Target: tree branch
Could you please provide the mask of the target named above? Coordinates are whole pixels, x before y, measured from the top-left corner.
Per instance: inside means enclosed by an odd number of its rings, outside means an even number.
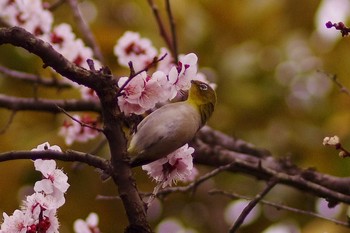
[[[73,63],[69,61],[56,51],[53,48],[50,44],[36,37],[32,34],[28,32],[24,29],[19,27],[12,27],[10,28],[0,28],[0,45],[5,44],[11,44],[15,46],[21,47],[32,53],[36,55],[42,59],[45,67],[49,66],[53,68],[58,73],[74,82],[79,84],[84,85],[95,90],[99,82],[97,80],[101,78],[104,74],[89,71],[81,67],[77,66]],[[110,76],[107,77],[111,78]]]
[[[43,151],[14,151],[10,152],[0,153],[0,162],[15,160],[24,159],[29,159],[33,160],[38,159],[51,159],[69,162],[80,162],[100,169],[107,173],[111,172],[110,169],[109,161],[97,156],[89,154],[71,150],[64,152],[60,152],[49,150]]]
[[[172,45],[170,48],[172,52],[173,57],[175,61],[175,64],[179,63],[178,62],[178,50],[177,41],[176,30],[175,21],[173,17],[172,11],[171,9],[170,0],[166,0],[166,9],[170,26],[171,30]]]
[[[74,18],[77,23],[80,30],[80,31],[84,37],[87,44],[90,48],[92,48],[94,55],[100,62],[104,63],[104,58],[98,45],[96,42],[95,38],[90,29],[84,20],[79,9],[77,0],[68,0],[68,2],[72,10]]]
[[[276,159],[272,157],[268,151],[256,148],[252,145],[241,140],[237,140],[217,131],[213,130],[208,127],[204,127],[199,132],[195,140],[191,145],[195,148],[194,161],[199,164],[217,167],[232,163],[234,163],[232,168],[227,171],[243,173],[255,177],[260,180],[269,180],[272,178],[278,179],[278,183],[287,185],[303,191],[305,191],[328,200],[330,204],[335,204],[338,202],[342,202],[350,204],[350,178],[342,178],[320,173],[312,169],[302,169],[293,164],[287,159]]]
[[[181,192],[181,193],[185,193],[190,191],[194,193],[199,185],[220,173],[229,169],[234,165],[232,164],[228,164],[224,166],[221,166],[211,171],[200,177],[200,178],[186,186],[170,187],[159,190],[156,194],[157,198],[163,198],[172,193]],[[155,195],[153,193],[145,193],[142,195],[147,196]]]
[[[245,219],[251,211],[266,194],[277,184],[277,180],[273,178],[271,179],[273,180],[268,181],[267,185],[255,198],[251,200],[249,204],[245,207],[240,215],[233,225],[229,232],[232,233],[236,232],[242,224],[243,223]]]
[[[129,221],[129,225],[125,231],[129,233],[135,233],[152,232],[151,228],[147,220],[144,203],[139,195],[129,164],[126,149],[126,140],[121,127],[121,123],[119,117],[120,112],[117,103],[117,90],[111,74],[104,69],[101,71],[89,71],[70,62],[53,49],[51,45],[37,38],[30,33],[18,27],[11,28],[0,28],[0,45],[7,43],[24,48],[28,51],[35,54],[41,58],[46,66],[51,66],[55,71],[73,81],[86,86],[95,90],[100,99],[103,118],[104,127],[103,131],[108,141],[110,150],[111,160],[111,169],[110,174],[118,188],[119,195],[121,198]],[[64,106],[59,106],[67,110]]]
[[[152,10],[152,11],[157,23],[161,37],[163,37],[164,40],[167,46],[171,51],[172,52],[172,56],[176,55],[174,54],[173,53],[173,46],[172,41],[169,35],[166,31],[165,27],[159,13],[158,7],[154,2],[153,0],[148,0],[148,3]]]
[[[347,222],[345,222],[334,219],[329,218],[313,212],[299,209],[284,205],[264,200],[260,200],[260,203],[266,205],[274,207],[278,210],[285,210],[299,214],[307,215],[310,216],[315,217],[329,221],[345,227],[350,227],[350,224]],[[228,197],[232,199],[235,199],[240,198],[238,199],[252,200],[252,199],[246,196],[241,195],[234,193],[227,192],[220,190],[212,190],[208,192],[211,195],[223,195]]]
[[[62,89],[65,88],[70,88],[73,86],[72,85],[66,82],[61,81],[54,78],[51,79],[43,78],[41,76],[23,72],[18,71],[9,69],[9,68],[2,66],[0,66],[0,72],[8,76],[15,78],[15,79],[35,84],[39,84],[43,86],[50,87],[54,87]]]
[[[59,113],[62,111],[57,107],[59,107],[68,111],[87,111],[100,112],[101,108],[100,103],[91,101],[70,99],[71,100],[56,100],[28,98],[14,97],[0,94],[0,107],[3,108],[15,111],[44,111],[54,113]]]

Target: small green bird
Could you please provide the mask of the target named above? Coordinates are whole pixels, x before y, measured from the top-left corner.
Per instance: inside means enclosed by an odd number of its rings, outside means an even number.
[[[188,98],[186,101],[168,104],[156,110],[142,120],[137,127],[137,132],[133,135],[128,148],[128,154],[132,157],[130,163],[132,167],[144,165],[164,157],[192,140],[198,130],[204,125],[211,115],[214,110],[217,98],[214,90],[207,84],[196,80],[192,80]]]

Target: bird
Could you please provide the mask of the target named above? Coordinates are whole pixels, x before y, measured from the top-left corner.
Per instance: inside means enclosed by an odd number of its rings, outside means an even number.
[[[166,104],[153,112],[147,116],[137,125],[136,130],[130,141],[127,151],[129,156],[131,157],[130,162],[131,167],[141,166],[147,164],[164,157],[192,140],[197,132],[207,121],[213,113],[217,99],[216,92],[206,83],[196,80],[191,80],[191,85],[187,100],[179,102]]]

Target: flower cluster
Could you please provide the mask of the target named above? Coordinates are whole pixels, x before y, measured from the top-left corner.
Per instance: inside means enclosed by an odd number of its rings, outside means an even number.
[[[69,186],[67,182],[68,178],[61,170],[56,168],[56,162],[53,160],[46,160],[38,159],[34,161],[35,170],[42,172],[43,179],[35,183],[34,190],[35,192],[31,195],[26,197],[20,210],[15,210],[11,216],[10,216],[5,213],[3,214],[4,220],[2,224],[1,223],[0,233],[18,232],[19,233],[32,233],[39,232],[54,233],[58,232],[58,228],[59,226],[56,214],[58,208],[62,206],[65,202],[64,194],[67,190]],[[60,146],[51,146],[46,142],[31,151],[38,151],[51,150],[61,152]]]
[[[122,88],[121,94],[118,98],[118,105],[120,109],[125,115],[136,114],[140,115],[153,108],[159,103],[165,103],[174,99],[180,92],[189,90],[191,85],[191,80],[198,80],[208,82],[205,75],[198,72],[197,64],[198,60],[196,54],[192,53],[184,55],[180,55],[176,64],[175,60],[166,48],[161,48],[159,54],[153,46],[150,40],[141,37],[138,33],[132,32],[126,32],[117,42],[114,48],[114,53],[118,57],[118,61],[121,66],[128,67],[132,66],[136,72],[144,71],[133,77],[121,77],[118,82],[119,88]],[[166,157],[149,164],[142,167],[154,179],[163,187],[170,186],[178,180],[189,181],[193,179],[197,172],[193,167],[192,158],[193,149],[186,144]],[[147,66],[157,59],[159,60],[153,73],[148,73]]]
[[[77,65],[88,69],[88,67],[85,61],[89,58],[93,57],[92,49],[84,45],[83,41],[75,36],[70,25],[63,23],[58,25],[52,29],[53,17],[50,11],[45,9],[41,0],[34,0],[30,1],[16,0],[12,1],[4,0],[0,0],[0,9],[4,9],[0,13],[0,18],[10,25],[13,26],[19,26],[23,28],[49,43],[53,45],[54,48],[66,58]],[[99,65],[98,60],[94,63]]]
[[[336,146],[340,144],[340,140],[338,136],[336,135],[332,137],[325,137],[323,140],[323,145],[326,146]]]
[[[53,28],[52,32],[48,36],[47,41],[52,44],[56,51],[60,53],[66,58],[77,65],[85,68],[89,68],[86,62],[86,60],[93,57],[93,53],[92,49],[84,45],[84,42],[80,38],[76,38],[75,34],[74,34],[70,25],[65,23],[63,23]],[[95,66],[99,67],[101,66],[99,62],[95,60],[94,63]]]
[[[60,135],[64,136],[66,145],[71,145],[74,141],[82,142],[86,142],[91,139],[95,138],[99,133],[94,127],[96,127],[97,126],[99,122],[94,118],[88,115],[78,116],[80,115],[73,115],[74,120],[70,119],[69,120],[65,120],[64,123],[59,132],[59,136]],[[92,127],[89,127],[84,125],[88,125]]]
[[[135,72],[146,70],[133,77],[121,77],[118,82],[119,88],[123,87],[117,99],[119,108],[125,115],[142,114],[154,108],[159,103],[165,103],[172,100],[181,92],[189,90],[192,79],[206,80],[205,74],[198,73],[197,63],[198,59],[194,53],[180,55],[176,60],[165,47],[158,51],[147,38],[142,38],[137,32],[126,32],[119,40],[114,47],[114,53],[117,57],[119,65],[130,68],[131,63]],[[9,25],[22,27],[52,45],[54,49],[70,61],[81,67],[89,68],[85,60],[93,58],[93,52],[91,48],[86,47],[81,39],[77,38],[69,24],[63,23],[53,26],[53,16],[50,11],[45,8],[41,0],[26,1],[18,0],[0,0],[0,14],[0,18]],[[157,180],[163,180],[165,186],[171,184],[174,178],[182,180],[190,174],[194,174],[191,154],[191,148],[187,146],[173,153],[161,161],[167,169],[163,169],[163,178],[160,173],[154,174]],[[90,117],[74,115],[72,120],[66,120],[58,133],[65,138],[66,145],[71,145],[74,141],[85,142],[96,137],[100,133],[94,128],[98,123],[98,119]],[[83,99],[95,101],[99,98],[93,90],[71,83],[80,90]],[[155,59],[159,60],[153,73],[149,73],[148,65],[154,63]],[[93,61],[96,68],[102,67],[98,61]]]
[[[152,45],[151,41],[145,38],[141,38],[138,33],[128,31],[119,39],[117,43],[114,47],[114,53],[118,58],[118,63],[122,66],[129,67],[129,62],[131,61],[135,70],[140,70],[150,64],[157,55],[157,51]]]
[[[62,23],[52,28],[53,21],[54,19],[52,13],[44,7],[41,0],[34,0],[30,1],[16,0],[11,1],[5,0],[0,0],[0,18],[5,22],[11,26],[20,26],[46,42],[50,43],[56,51],[62,54],[65,58],[79,66],[86,68],[89,68],[86,60],[93,58],[93,52],[91,48],[87,47],[81,39],[76,37],[70,25],[65,23]],[[85,141],[96,136],[98,134],[88,133],[92,130],[83,130],[83,132],[77,130],[77,126],[74,130],[70,126],[66,136],[61,130],[61,132],[66,138],[67,144],[71,144],[75,139],[79,141]],[[69,82],[74,86],[80,90],[82,99],[95,101],[98,99],[96,93],[91,89],[84,86],[80,86],[72,82]],[[97,60],[93,60],[96,69],[100,68],[101,64]],[[71,135],[74,131],[78,135]]]
[[[171,186],[179,180],[184,181],[182,182],[192,181],[197,173],[197,170],[193,166],[193,161],[192,154],[195,150],[187,144],[182,147],[171,153],[165,157],[143,166],[142,165],[142,169],[146,171],[153,179],[162,184],[162,187]]]
[[[54,18],[51,12],[43,7],[43,4],[41,0],[33,0],[29,1],[17,0],[12,1],[4,0],[0,0],[0,18],[8,24],[12,26],[18,26],[23,28],[47,42],[51,44],[57,52],[61,53],[65,58],[79,66],[86,68],[89,68],[86,62],[87,59],[91,59],[93,56],[93,52],[91,48],[87,47],[81,39],[75,36],[70,25],[65,23],[60,24],[52,28]],[[94,59],[94,64],[97,68],[101,67],[100,62]],[[87,95],[82,95],[83,99]]]
[[[0,0],[0,17],[7,23],[12,26],[19,26],[23,28],[37,36],[42,37],[49,33],[51,29],[53,21],[53,17],[51,13],[43,8],[42,0],[34,0],[28,1],[16,0],[12,1],[6,0]]]
[[[118,84],[119,87],[124,87],[122,94],[118,99],[118,104],[122,112],[127,115],[134,114],[142,114],[148,110],[153,108],[157,103],[161,103],[175,98],[179,91],[188,91],[191,85],[191,80],[195,79],[199,79],[203,81],[207,81],[204,75],[197,72],[197,65],[198,57],[193,53],[179,56],[179,62],[176,64],[173,63],[174,60],[166,48],[161,48],[160,52],[158,56],[156,51],[149,39],[141,38],[139,34],[134,32],[126,32],[118,41],[114,48],[114,52],[118,59],[119,65],[127,67],[131,61],[136,72],[145,68],[157,57],[165,57],[157,63],[156,71],[152,74],[149,74],[145,71],[132,78],[130,81],[128,77],[120,77]]]

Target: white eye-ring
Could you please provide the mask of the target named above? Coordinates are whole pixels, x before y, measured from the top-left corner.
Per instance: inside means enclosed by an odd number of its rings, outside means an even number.
[[[199,86],[201,90],[208,90],[208,85],[206,84],[200,84]]]

